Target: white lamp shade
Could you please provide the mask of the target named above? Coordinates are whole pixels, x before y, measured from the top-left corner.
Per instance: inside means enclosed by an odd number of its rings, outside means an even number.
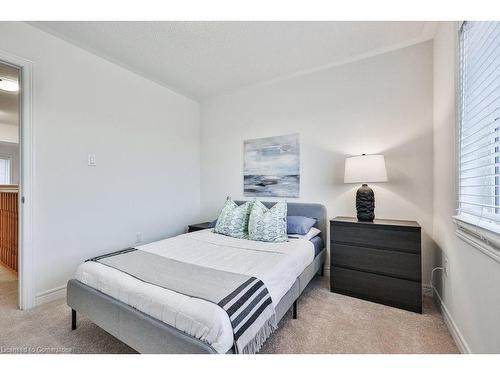
[[[345,168],[344,183],[357,183],[380,182],[384,182],[388,181],[385,163],[384,155],[362,155],[360,156],[349,157],[345,159]]]

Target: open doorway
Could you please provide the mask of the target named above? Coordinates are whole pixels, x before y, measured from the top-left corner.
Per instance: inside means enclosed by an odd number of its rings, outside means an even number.
[[[20,98],[19,91],[20,69],[0,61],[0,309],[18,305],[19,284],[19,210],[20,156]]]

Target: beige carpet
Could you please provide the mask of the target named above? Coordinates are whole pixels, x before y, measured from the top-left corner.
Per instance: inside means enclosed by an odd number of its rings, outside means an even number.
[[[457,353],[458,351],[441,317],[429,299],[425,299],[423,315],[413,313],[340,295],[329,292],[327,278],[316,277],[299,300],[299,319],[293,320],[290,313],[283,319],[278,330],[265,344],[262,353]],[[16,309],[17,299],[17,281],[7,277],[0,277],[0,353],[16,352],[127,353],[134,353],[134,351],[83,317],[79,316],[78,330],[70,331],[70,310],[61,299],[25,312]]]
[[[17,277],[15,273],[9,269],[5,267],[0,263],[0,282],[17,281]]]

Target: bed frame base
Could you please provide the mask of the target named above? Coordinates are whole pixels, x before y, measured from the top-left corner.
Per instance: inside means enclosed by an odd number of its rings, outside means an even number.
[[[217,353],[212,346],[140,311],[126,304],[76,280],[72,279],[68,282],[67,291],[67,304],[72,310],[71,329],[77,329],[77,312],[83,315],[112,335],[140,353],[163,353],[180,354],[185,353],[198,354]],[[306,268],[276,306],[276,318],[278,323],[291,308],[293,319],[297,319],[297,310],[298,298],[314,276],[318,274],[323,275],[326,256],[326,251],[324,248]],[[287,203],[288,215],[294,215],[311,217],[317,219],[316,227],[321,230],[321,236],[326,247],[327,241],[327,217],[326,208],[320,204],[296,203]],[[275,202],[262,202],[268,207],[272,206]],[[232,348],[226,353],[234,353]]]
[[[82,314],[104,330],[140,353],[162,353],[181,354],[185,353],[198,354],[213,354],[217,353],[213,347],[206,343],[142,312],[128,305],[76,280],[72,279],[68,282],[67,291],[67,304],[72,308],[71,329],[77,329],[77,312]],[[297,301],[302,292],[316,274],[320,274],[326,255],[326,250],[323,250],[298,278],[294,284],[281,300],[276,307],[276,317],[279,322],[291,308],[293,319],[297,319]],[[230,349],[226,354],[232,354],[234,349]]]

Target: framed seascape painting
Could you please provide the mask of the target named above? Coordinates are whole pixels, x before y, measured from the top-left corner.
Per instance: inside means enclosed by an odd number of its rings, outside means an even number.
[[[267,197],[299,197],[300,177],[300,155],[299,134],[288,135],[248,140],[244,141],[244,196]]]

